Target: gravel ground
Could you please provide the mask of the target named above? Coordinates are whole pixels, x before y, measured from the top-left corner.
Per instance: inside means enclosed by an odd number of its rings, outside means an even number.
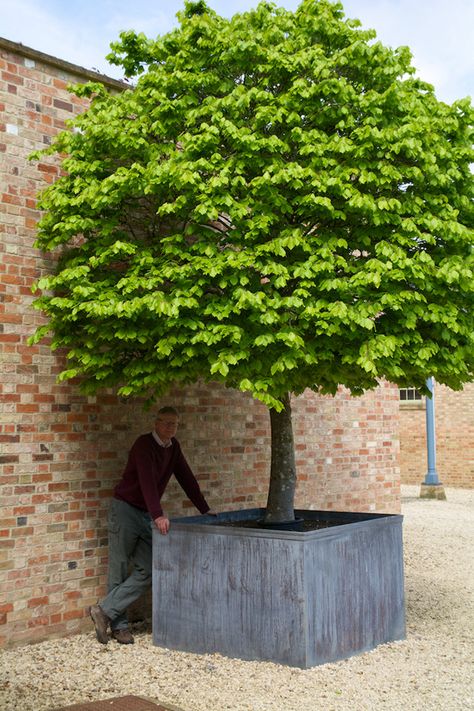
[[[339,662],[304,670],[269,663],[234,660],[215,655],[198,655],[171,651],[153,646],[149,632],[138,631],[135,646],[120,646],[113,641],[104,647],[96,643],[94,632],[4,651],[0,655],[0,711],[50,711],[58,706],[131,694],[146,697],[190,711],[364,711],[376,708],[385,711],[425,710],[448,711],[474,710],[474,490],[446,489],[447,501],[419,500],[419,487],[407,487],[403,488],[404,539],[407,610],[407,640],[382,645],[370,652]]]

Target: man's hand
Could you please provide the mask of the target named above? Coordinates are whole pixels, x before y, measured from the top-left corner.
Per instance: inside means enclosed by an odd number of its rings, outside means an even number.
[[[160,534],[165,535],[169,532],[170,524],[170,522],[168,518],[164,516],[161,516],[154,520],[154,522],[160,533]]]

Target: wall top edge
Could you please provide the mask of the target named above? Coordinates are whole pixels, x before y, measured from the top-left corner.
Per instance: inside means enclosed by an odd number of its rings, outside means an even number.
[[[39,61],[50,66],[53,66],[85,79],[94,81],[98,81],[107,86],[122,90],[132,87],[129,83],[108,76],[61,59],[19,43],[0,37],[0,48],[27,58]]]

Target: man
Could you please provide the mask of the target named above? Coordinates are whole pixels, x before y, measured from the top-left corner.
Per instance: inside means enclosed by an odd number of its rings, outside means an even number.
[[[90,608],[90,615],[94,623],[97,638],[100,643],[107,644],[109,623],[114,638],[121,644],[133,644],[134,639],[128,628],[126,609],[150,586],[152,569],[152,523],[163,536],[169,532],[170,523],[161,506],[161,498],[173,473],[191,501],[202,514],[212,513],[200,490],[198,483],[181,450],[179,443],[175,438],[179,419],[177,411],[171,407],[163,407],[158,412],[153,432],[139,436],[132,446],[122,478],[115,488],[109,514],[109,567],[107,596]]]

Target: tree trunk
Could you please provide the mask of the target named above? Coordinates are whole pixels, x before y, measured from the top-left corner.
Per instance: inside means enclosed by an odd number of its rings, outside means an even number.
[[[264,517],[264,523],[277,523],[294,520],[294,502],[296,483],[296,473],[290,399],[290,395],[288,392],[282,400],[285,406],[281,413],[271,408],[270,412],[271,430],[271,463],[270,482],[266,513]]]

